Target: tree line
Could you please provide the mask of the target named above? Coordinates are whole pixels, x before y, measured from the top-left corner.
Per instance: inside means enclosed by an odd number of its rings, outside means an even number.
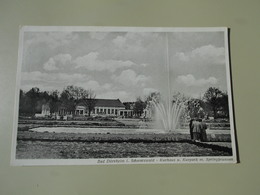
[[[40,91],[40,89],[36,87],[33,88],[27,92],[20,90],[20,95],[19,112],[20,116],[22,115],[33,116],[37,113],[41,113],[42,105],[48,104],[50,108],[50,113],[56,113],[62,108],[67,112],[74,113],[77,104],[80,102],[85,106],[88,112],[89,116],[91,112],[94,108],[96,103],[96,96],[93,90],[85,90],[84,88],[71,85],[65,87],[61,93],[57,90],[51,92],[45,91]],[[229,118],[228,94],[224,92],[217,88],[211,87],[207,89],[202,98],[198,99],[194,98],[186,98],[183,94],[177,93],[172,97],[172,101],[180,101],[185,102],[185,117],[195,118],[200,117],[211,116],[215,118]],[[135,102],[124,102],[125,108],[128,109],[132,109],[136,117],[140,117],[143,113],[145,108],[149,107],[149,102],[154,101],[160,101],[161,97],[160,92],[154,92],[144,98],[138,97]]]
[[[52,92],[44,91],[40,91],[40,89],[36,87],[32,88],[27,92],[20,90],[19,114],[19,116],[23,115],[28,116],[33,116],[37,113],[41,113],[42,109],[42,105],[47,104],[50,108],[50,113],[55,113],[59,111],[62,107],[67,112],[74,113],[76,106],[81,101],[87,109],[89,114],[94,109],[96,102],[96,96],[93,90],[85,90],[84,88],[70,85],[65,87],[61,93],[57,90],[51,91]]]
[[[202,98],[190,98],[180,93],[176,93],[172,98],[173,103],[177,101],[185,103],[184,104],[184,111],[182,115],[183,118],[202,118],[206,117],[223,118],[229,118],[228,96],[226,92],[222,92],[219,88],[209,87],[204,94]],[[136,101],[134,105],[134,111],[138,113],[141,115],[146,107],[148,106],[150,101],[157,101],[157,102],[161,101],[161,96],[159,92],[153,92],[143,100],[139,97]]]

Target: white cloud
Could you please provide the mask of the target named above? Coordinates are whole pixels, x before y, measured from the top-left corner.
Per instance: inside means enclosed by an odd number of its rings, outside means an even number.
[[[188,75],[184,75],[178,76],[176,80],[179,84],[183,84],[187,86],[200,86],[209,85],[213,85],[217,84],[218,80],[214,77],[210,77],[207,79],[202,78],[200,79],[196,79],[193,75],[189,74]]]
[[[147,46],[156,41],[160,41],[162,37],[161,37],[159,33],[137,32],[129,32],[124,35],[120,35],[113,39],[112,41],[114,44],[118,49],[117,51],[119,51],[123,49],[124,52],[129,53],[133,52],[134,53],[138,53],[147,51]]]
[[[91,38],[93,39],[102,40],[107,36],[108,32],[89,32]]]
[[[23,82],[33,82],[31,83],[37,82],[54,83],[68,83],[73,84],[77,82],[83,82],[89,79],[86,75],[82,74],[78,74],[74,73],[75,74],[57,73],[44,73],[37,71],[33,71],[35,72],[22,72],[21,78]]]
[[[58,70],[58,68],[57,68],[55,60],[52,58],[51,57],[48,61],[43,64],[43,69],[47,70],[48,71]]]
[[[115,82],[118,82],[124,85],[125,86],[134,86],[138,84],[141,84],[142,87],[145,87],[145,81],[146,83],[149,79],[150,78],[144,75],[137,75],[134,70],[128,69],[123,71],[122,71],[120,75],[118,76],[113,75],[112,78]]]
[[[90,53],[86,55],[81,57],[77,57],[73,62],[76,64],[75,68],[80,68],[82,67],[92,71],[108,71],[113,72],[119,68],[128,67],[135,65],[135,63],[131,61],[113,60],[102,60],[98,59],[99,55],[99,53],[97,52],[90,52]]]
[[[41,83],[43,84],[25,84],[21,86],[21,89],[24,91],[28,91],[35,87],[39,88],[41,92],[42,91],[49,91],[60,90],[63,88],[57,88],[57,86],[52,85],[48,85]]]
[[[158,90],[154,88],[144,88],[143,91],[144,96],[147,96],[154,92],[158,92]]]
[[[111,89],[112,85],[108,83],[103,84],[105,85],[100,85],[100,83],[94,80],[90,80],[86,82],[80,82],[75,84],[76,86],[83,87],[85,89],[90,89],[97,93],[100,92],[106,91]]]
[[[116,38],[111,41],[115,44],[113,45],[117,45],[116,46],[121,48],[121,47],[125,46],[127,40],[126,37],[122,36],[117,36]]]
[[[189,61],[190,57],[187,55],[189,54],[185,55],[186,54],[182,52],[178,52],[177,54],[176,52],[176,55],[180,60],[185,62]]]
[[[24,45],[26,49],[27,48],[33,44],[37,44],[42,43],[46,44],[52,49],[56,48],[60,46],[63,46],[70,43],[78,38],[78,35],[71,32],[37,32],[39,33],[34,32],[30,39],[26,40]]]
[[[67,64],[68,63],[70,63],[72,58],[70,54],[59,54],[55,56],[50,58],[49,59],[48,61],[44,63],[43,68],[48,71],[58,70],[59,65],[60,66],[63,66]]]
[[[179,52],[175,55],[179,60],[184,62],[195,61],[202,61],[206,63],[207,65],[216,64],[223,64],[225,61],[225,51],[224,47],[216,47],[213,45],[206,45],[201,47],[200,47],[193,50],[189,52]]]
[[[69,85],[74,85],[79,87],[83,87],[85,89],[92,89],[96,94],[103,93],[107,92],[112,90],[112,84],[108,83],[102,84],[95,80],[93,80],[89,77],[83,74],[77,74],[55,73],[44,73],[37,71],[33,71],[35,72],[23,72],[22,75],[22,81],[21,88],[24,90],[28,90],[32,88],[33,87],[37,87],[41,90],[47,90],[49,91],[57,89],[57,90],[61,90],[65,87]]]
[[[139,64],[144,67],[146,67],[150,65],[146,63],[141,63],[143,64]]]

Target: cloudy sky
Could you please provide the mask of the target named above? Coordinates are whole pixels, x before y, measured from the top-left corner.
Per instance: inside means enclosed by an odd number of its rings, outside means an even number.
[[[21,83],[21,89],[26,91],[34,87],[39,87],[41,91],[46,90],[51,91],[56,89],[60,91],[68,85],[75,85],[94,90],[98,98],[118,98],[123,101],[134,101],[138,97],[144,97],[154,91],[160,91],[163,95],[168,89],[168,75],[170,75],[170,85],[171,91],[184,93],[189,96],[198,97],[202,95],[209,86],[217,87],[226,92],[226,76],[224,38],[224,32],[171,32],[167,33],[151,32],[24,32],[24,38]]]

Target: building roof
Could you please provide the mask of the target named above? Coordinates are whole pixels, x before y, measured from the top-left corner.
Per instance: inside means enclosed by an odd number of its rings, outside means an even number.
[[[116,107],[125,108],[125,105],[118,99],[95,99],[96,102],[95,107]],[[85,105],[82,101],[78,103],[77,106],[85,106]],[[86,101],[88,101],[87,99]]]

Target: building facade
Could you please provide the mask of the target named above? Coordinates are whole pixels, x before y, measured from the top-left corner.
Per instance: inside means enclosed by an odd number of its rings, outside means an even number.
[[[92,116],[99,116],[97,115],[104,116],[113,116],[132,117],[133,115],[133,110],[126,109],[124,104],[118,99],[96,99],[95,105],[90,114]],[[89,115],[89,109],[88,111],[86,104],[83,102],[81,102],[76,105],[75,114],[77,116],[85,116]]]

